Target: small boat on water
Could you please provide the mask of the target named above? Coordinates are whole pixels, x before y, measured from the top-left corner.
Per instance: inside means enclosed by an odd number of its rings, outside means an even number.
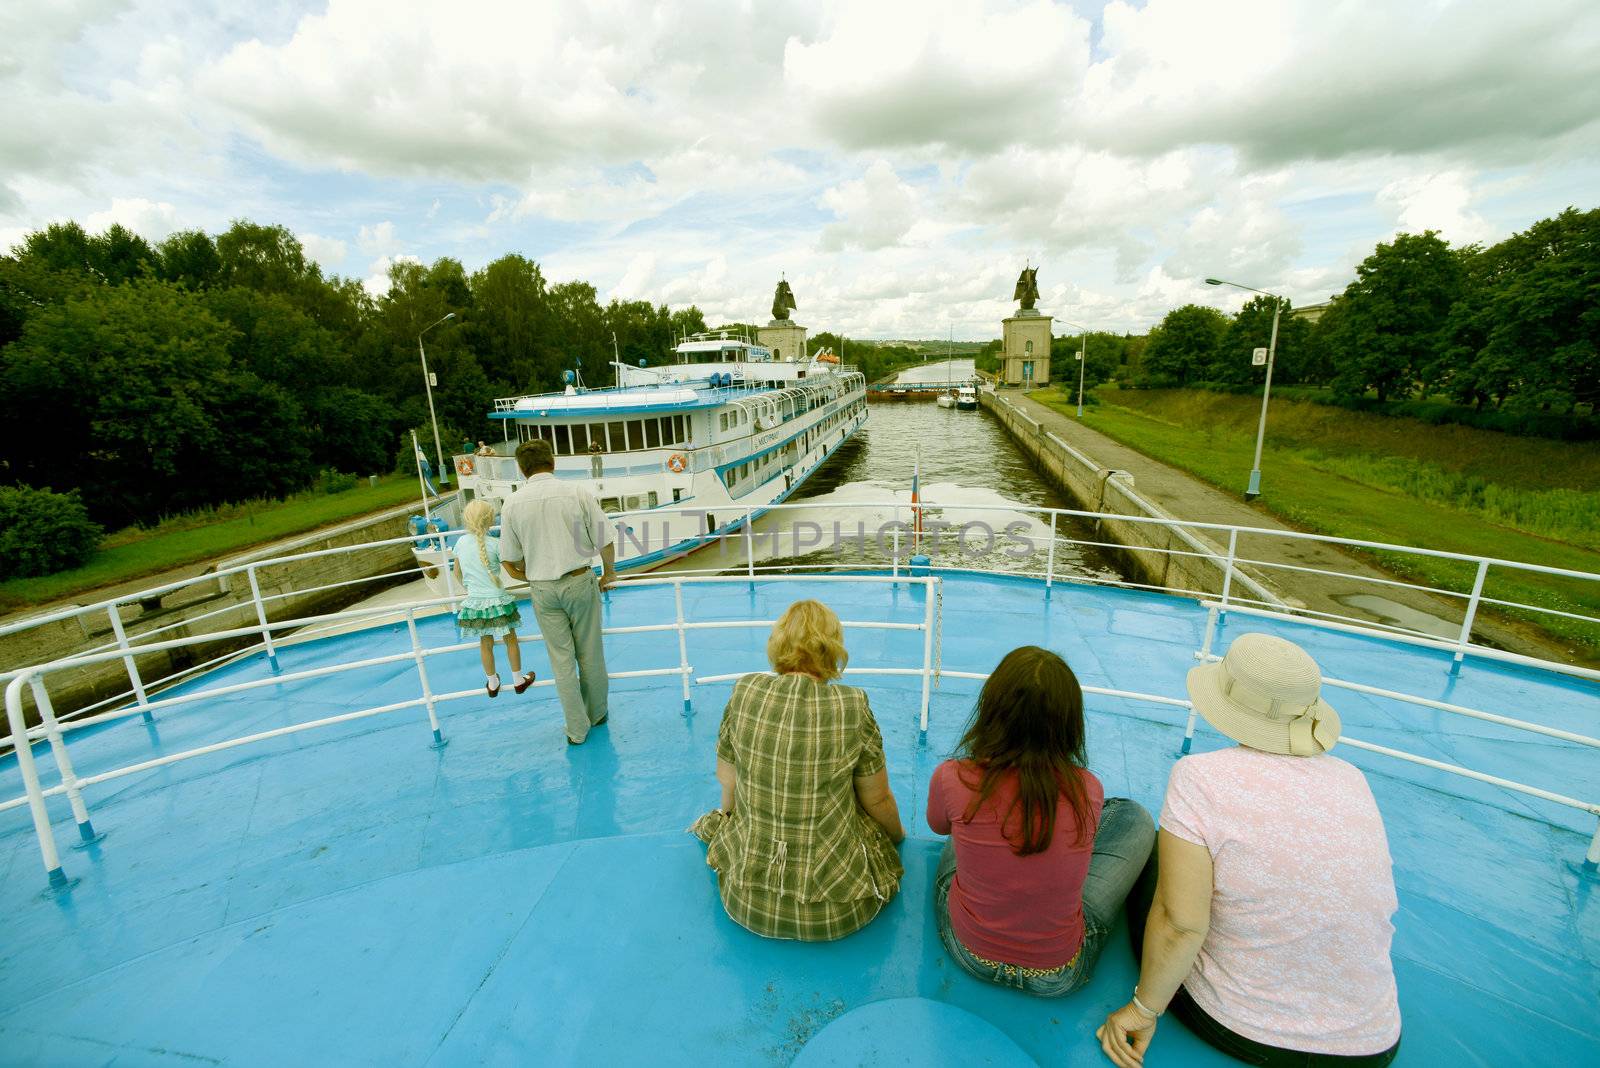
[[[971,385],[959,387],[955,396],[954,405],[957,410],[964,411],[975,411],[978,407],[978,399],[976,391]]]
[[[952,389],[940,394],[936,399],[937,405],[942,408],[955,408],[957,400],[957,390]]]

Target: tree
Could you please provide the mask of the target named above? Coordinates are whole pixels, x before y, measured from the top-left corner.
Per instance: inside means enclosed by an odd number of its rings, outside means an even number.
[[[1166,379],[1182,385],[1199,379],[1203,371],[1214,364],[1229,326],[1229,318],[1217,309],[1193,304],[1188,304],[1167,314],[1160,325],[1152,330],[1143,354],[1144,371],[1153,379]]]
[[[1409,396],[1420,376],[1439,377],[1432,365],[1444,341],[1445,329],[1452,305],[1464,290],[1465,278],[1460,259],[1433,230],[1420,235],[1400,234],[1389,244],[1381,244],[1357,269],[1357,278],[1343,292],[1344,309],[1332,339],[1341,353],[1332,383],[1336,392],[1356,397],[1371,389],[1381,403],[1392,395]]]
[[[1453,308],[1446,327],[1445,358],[1455,370],[1449,391],[1458,401],[1482,404],[1485,400],[1517,407],[1564,410],[1600,401],[1600,209],[1580,213],[1570,208],[1553,219],[1546,219],[1486,250],[1476,252],[1465,260],[1466,292]]]
[[[157,276],[190,289],[203,289],[216,283],[221,272],[221,260],[215,243],[208,234],[198,230],[188,230],[172,233],[157,247]]]
[[[1239,385],[1263,383],[1266,367],[1253,365],[1252,356],[1254,348],[1271,348],[1275,298],[1259,295],[1249,300],[1233,318],[1215,358],[1206,372],[1207,381]],[[1304,367],[1308,358],[1309,324],[1291,314],[1292,304],[1285,299],[1278,315],[1278,332],[1273,358],[1275,380],[1286,384],[1305,380]]]
[[[113,287],[99,287],[30,316],[20,340],[8,347],[0,383],[12,405],[12,427],[0,448],[13,476],[29,484],[81,489],[92,516],[108,525],[156,521],[160,516],[210,503],[274,494],[304,483],[311,477],[299,410],[287,391],[234,366],[228,353],[236,332],[208,311],[198,295],[149,279]]]

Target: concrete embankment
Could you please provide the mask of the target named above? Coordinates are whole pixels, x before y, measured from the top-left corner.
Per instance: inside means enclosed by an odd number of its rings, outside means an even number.
[[[1128,520],[1104,519],[1097,524],[1097,537],[1122,548],[1119,563],[1137,581],[1158,587],[1212,595],[1221,594],[1227,568],[1225,547],[1171,522],[1184,517],[1170,514],[1136,491],[1137,475],[1124,468],[1108,467],[1060,437],[1047,422],[1052,413],[1024,397],[982,390],[980,405],[997,418],[1050,484],[1070,497],[1083,510],[1127,516]],[[1233,594],[1275,606],[1283,604],[1282,595],[1259,576],[1236,568]]]
[[[136,586],[111,593],[111,603],[77,615],[19,628],[0,637],[0,681],[7,681],[19,667],[52,661],[117,644],[112,615],[116,613],[130,644],[192,638],[258,624],[248,573],[216,574],[255,562],[396,538],[407,533],[406,519],[419,510],[413,503],[311,533],[257,547],[247,553],[214,562],[198,577],[179,575],[151,576]],[[383,578],[414,566],[409,541],[368,550],[262,564],[254,570],[268,621],[279,621],[338,610],[412,575]],[[53,708],[61,715],[130,690],[130,680],[124,661],[118,659],[50,674],[47,684]],[[160,679],[254,643],[251,637],[192,643],[178,649],[135,655],[134,661],[141,680]],[[178,588],[151,596],[137,595],[181,582]],[[25,693],[30,722],[35,721],[31,696]],[[84,602],[97,605],[103,599],[90,596]]]
[[[1047,479],[1086,510],[1158,519],[1220,524],[1269,532],[1294,530],[1259,508],[1136,451],[1017,391],[981,391],[981,406],[1000,421]],[[1457,640],[1464,616],[1465,602],[1393,584],[1396,577],[1335,546],[1322,542],[1243,532],[1237,536],[1234,598],[1280,604],[1314,613],[1411,629],[1445,640]],[[1158,524],[1105,520],[1099,527],[1106,540],[1123,546],[1124,564],[1145,583],[1212,595],[1219,593],[1227,555],[1227,532],[1182,529]],[[1472,635],[1476,642],[1546,659],[1578,663],[1578,654],[1537,629],[1478,615]]]

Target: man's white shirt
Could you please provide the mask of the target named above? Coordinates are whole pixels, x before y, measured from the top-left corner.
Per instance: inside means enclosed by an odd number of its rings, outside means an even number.
[[[581,567],[591,566],[603,548],[614,541],[613,531],[595,496],[579,483],[559,481],[551,471],[536,473],[508,499],[502,511],[500,552],[502,560],[514,563],[521,561],[529,581],[554,580]]]

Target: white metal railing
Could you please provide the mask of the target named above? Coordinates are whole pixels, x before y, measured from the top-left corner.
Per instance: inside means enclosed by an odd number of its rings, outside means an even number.
[[[1198,598],[1208,613],[1205,641],[1198,655],[1209,656],[1219,616],[1229,611],[1369,636],[1376,634],[1400,643],[1447,652],[1453,655],[1453,671],[1467,655],[1600,680],[1600,672],[1586,667],[1521,655],[1475,644],[1471,636],[1477,609],[1485,603],[1520,611],[1541,612],[1600,625],[1593,617],[1543,606],[1519,604],[1483,596],[1485,578],[1493,567],[1533,572],[1585,583],[1600,582],[1600,575],[1540,565],[1354,539],[1145,516],[1013,505],[955,505],[947,507],[957,514],[1026,516],[1049,530],[1039,554],[1040,535],[1031,529],[1026,537],[1032,565],[1005,572],[1042,580],[1047,595],[1057,581],[1125,586]],[[0,681],[7,681],[7,711],[12,736],[0,740],[1,745],[22,737],[48,740],[58,763],[70,761],[60,740],[67,730],[131,714],[149,719],[164,705],[183,702],[151,696],[159,690],[234,657],[263,651],[277,672],[277,649],[285,631],[295,630],[299,637],[385,618],[404,618],[412,630],[417,615],[446,610],[456,590],[446,568],[444,578],[447,596],[384,607],[273,621],[269,608],[291,598],[419,573],[420,568],[406,568],[356,579],[263,595],[259,574],[263,569],[326,557],[405,545],[442,548],[454,532],[426,535],[409,534],[365,544],[291,553],[280,557],[255,559],[203,575],[83,606],[75,606],[0,627],[0,636],[27,628],[76,618],[87,634],[89,617],[104,612],[113,640],[96,644],[85,652],[45,664],[0,674]],[[912,505],[902,499],[880,502],[823,505],[827,510],[893,516],[893,520],[873,539],[890,559],[807,564],[764,555],[758,563],[756,545],[767,538],[773,555],[781,551],[781,537],[755,527],[762,516],[815,509],[815,502],[741,508],[719,531],[699,537],[699,544],[742,540],[742,574],[747,581],[786,573],[815,576],[814,572],[840,572],[825,581],[859,581],[888,564],[889,574],[874,580],[895,582],[908,572],[920,580],[931,573],[994,570],[935,563],[926,556],[917,560],[911,530]],[[1461,629],[1453,640],[1353,617],[1303,608],[1291,609],[1246,572],[1246,568],[1343,577],[1465,602]],[[1126,549],[1120,542],[1062,535],[1062,527],[1073,521],[1104,521],[1163,526],[1169,533],[1168,546],[1138,545],[1134,551],[1204,562],[1216,571],[1220,593],[1177,585],[1062,574],[1058,564],[1059,546]],[[1319,543],[1464,561],[1476,565],[1472,592],[1408,585],[1397,580],[1339,572],[1241,556],[1238,550],[1240,535]],[[120,660],[128,678],[128,689],[78,710],[79,720],[63,720],[49,707],[48,694],[35,688],[45,674]],[[215,583],[223,592],[242,574],[251,599],[189,615],[139,635],[129,635],[120,607]],[[246,645],[157,679],[144,679],[136,658],[189,645],[243,640]],[[419,706],[427,707],[432,728],[437,729],[436,703],[477,693],[433,695],[426,679],[426,657],[471,646],[424,650],[419,646],[406,656],[416,662],[424,696],[416,700],[316,722],[315,726]],[[236,611],[254,615],[254,625],[158,641],[151,638]],[[1586,745],[1592,738],[1450,705],[1439,708]],[[737,566],[725,561],[713,568],[691,570],[670,578],[629,579],[628,586],[674,583],[677,618],[682,620],[682,581],[708,577],[706,570],[728,572]],[[690,700],[686,631],[703,625],[675,623],[654,628],[677,631],[680,665],[675,671],[681,674],[684,700]],[[935,551],[963,538],[977,520],[926,533],[922,537]],[[936,620],[904,625],[924,632],[924,661],[936,663],[940,653]],[[63,768],[62,783],[43,794],[67,793],[77,816],[81,803],[81,781],[74,780],[70,768]],[[30,731],[23,728],[20,712],[21,693],[32,695],[41,713],[41,723]],[[638,518],[659,518],[668,508],[617,514],[619,525]],[[1562,797],[1491,777],[1487,780],[1548,800]],[[940,676],[936,668],[931,677],[924,671],[922,726],[926,730],[929,685]],[[32,753],[26,745],[16,747],[25,778],[32,773]],[[912,668],[856,669],[855,673],[916,674]],[[941,512],[939,501],[926,501],[919,506],[927,512]],[[26,797],[0,803],[0,811],[26,803]],[[1225,549],[1202,539],[1204,534],[1225,539]],[[108,713],[99,710],[130,698],[132,703]],[[762,626],[759,621],[737,621],[716,626]],[[79,833],[90,829],[85,809]],[[1482,773],[1456,769],[1467,777],[1482,778]],[[639,632],[639,628],[619,628],[612,633]],[[970,677],[958,672],[944,672],[952,678]],[[1192,714],[1185,744],[1193,734]],[[1376,753],[1391,751],[1360,744]],[[14,694],[19,714],[11,715]],[[1396,695],[1367,688],[1382,697]],[[279,682],[305,675],[279,677]],[[223,747],[248,743],[236,740]],[[707,683],[722,676],[705,676]]]
[[[1061,536],[1064,523],[1110,521],[1163,527],[1172,535],[1167,546],[1139,546],[1130,550],[1172,560],[1200,560],[1216,571],[1222,610],[1253,608],[1282,612],[1354,627],[1364,633],[1379,630],[1401,639],[1415,638],[1452,653],[1457,668],[1467,655],[1507,660],[1505,653],[1472,642],[1473,625],[1481,604],[1600,625],[1600,620],[1575,612],[1483,596],[1484,581],[1492,566],[1534,572],[1586,583],[1600,582],[1600,575],[1540,565],[1355,539],[1146,516],[1012,505],[954,505],[961,514],[1026,516],[1051,529],[1041,555],[1035,534],[1027,536],[1034,566],[1011,568],[1007,572],[1043,579],[1047,590],[1061,581],[1124,586],[1205,599],[1219,595],[1217,589],[1059,573],[1059,546],[1117,550],[1129,547],[1103,538]],[[261,570],[331,556],[420,543],[441,549],[454,532],[428,535],[410,534],[355,546],[345,546],[250,560],[212,573],[83,606],[76,606],[0,626],[0,637],[29,628],[75,618],[87,633],[92,616],[104,612],[114,639],[89,650],[118,649],[128,681],[127,690],[90,705],[90,710],[127,694],[147,705],[149,692],[193,670],[155,679],[143,679],[135,657],[150,649],[150,637],[252,606],[258,625],[270,618],[269,606],[282,600],[370,582],[390,581],[419,571],[415,568],[264,595],[260,583]],[[1453,643],[1400,626],[1309,608],[1291,609],[1247,571],[1342,577],[1379,587],[1416,590],[1447,603],[1465,601],[1460,629]],[[1356,575],[1239,555],[1240,535],[1328,544],[1465,561],[1476,565],[1472,593],[1418,585],[1366,574]],[[760,517],[817,508],[812,503],[785,503],[761,508],[746,506],[717,532],[696,536],[698,545],[742,539],[746,576],[784,572],[877,570],[887,563],[894,576],[910,563],[910,504],[894,501],[825,506],[832,512],[886,513],[896,517],[888,526],[887,560],[809,565],[755,558],[757,541],[775,536],[753,528]],[[159,626],[139,636],[130,635],[123,621],[121,606],[212,584],[224,591],[241,575],[250,589],[250,602],[236,602]],[[963,539],[976,520],[923,536],[936,549]],[[1600,678],[1600,672],[1549,660],[1526,658],[1519,661],[1588,678]],[[616,514],[620,528],[633,519],[658,520],[665,514],[691,514],[664,508]],[[971,567],[929,562],[932,571],[991,570],[974,560]],[[260,632],[270,662],[277,660],[273,630]],[[1225,539],[1225,549],[1200,539],[1203,532]],[[926,511],[940,510],[939,501],[922,503]],[[447,594],[452,580],[443,568]],[[706,574],[708,569],[695,569],[684,574]],[[822,527],[812,523],[821,542]],[[728,563],[710,571],[729,571]]]
[[[416,624],[419,610],[448,608],[460,597],[445,597],[276,622],[139,646],[141,652],[180,648],[200,642],[256,635],[269,644],[272,631],[338,620],[384,617],[403,610],[409,647],[398,652],[169,696],[145,699],[129,707],[66,723],[54,716],[46,681],[50,674],[121,658],[117,649],[89,653],[15,671],[5,690],[6,715],[15,738],[44,735],[56,764],[59,784],[43,787],[31,743],[14,747],[25,793],[0,804],[0,811],[28,806],[48,879],[53,888],[68,885],[48,815],[47,798],[66,794],[82,842],[99,840],[83,792],[85,788],[175,763],[284,736],[418,707],[425,708],[434,746],[446,746],[437,712],[439,703],[479,696],[479,688],[438,694],[433,690],[427,668],[428,657],[476,651],[477,641],[460,642],[434,648],[424,647]],[[414,663],[421,693],[417,697],[231,738],[87,776],[77,776],[66,742],[66,734],[134,715],[144,715],[257,690],[406,661]],[[672,622],[605,628],[607,636],[675,632],[678,657],[677,666],[609,673],[615,679],[679,675],[686,714],[692,707],[687,638],[688,631],[772,626],[772,620],[690,622],[684,615],[682,590],[685,584],[745,583],[748,578],[690,576],[630,580],[628,587],[672,586],[674,613]],[[921,676],[920,729],[927,730],[939,585],[938,577],[836,576],[832,581],[915,586],[924,589],[924,616],[919,622],[841,621],[847,630],[895,630],[924,632],[922,667],[855,669],[854,674]],[[27,732],[23,722],[22,688],[30,690],[42,720],[38,732]],[[551,679],[534,681],[535,688],[555,686]],[[787,581],[815,582],[827,579],[796,577]],[[542,636],[529,635],[522,640],[542,641]]]
[[[264,649],[273,631],[404,616],[408,647],[389,654],[164,697],[150,698],[79,721],[60,722],[51,707],[46,680],[50,674],[122,657],[121,649],[104,650],[17,671],[5,690],[6,712],[14,734],[22,732],[22,690],[26,685],[42,715],[39,733],[47,742],[58,771],[58,785],[42,786],[31,745],[16,747],[25,789],[23,796],[0,803],[0,811],[28,805],[48,877],[57,887],[65,882],[46,806],[48,797],[66,795],[82,840],[97,839],[83,789],[181,761],[288,735],[414,708],[425,708],[434,745],[446,745],[436,709],[440,703],[479,695],[478,688],[439,694],[432,689],[427,666],[430,657],[475,651],[476,642],[454,643],[434,648],[424,647],[416,624],[420,613],[447,609],[457,598],[443,597],[301,618],[139,646],[141,653],[257,634]],[[145,715],[250,691],[406,661],[415,664],[420,692],[417,697],[225,740],[86,776],[76,774],[66,741],[71,732],[134,715]],[[986,674],[941,668],[942,579],[932,576],[761,576],[762,581],[904,584],[924,589],[922,620],[917,622],[845,621],[845,628],[920,632],[923,636],[922,663],[916,667],[854,668],[850,675],[920,677],[919,729],[927,731],[931,689],[941,678],[983,680]],[[703,685],[737,678],[737,674],[692,675],[687,634],[694,630],[749,629],[771,626],[771,620],[688,621],[683,608],[683,589],[686,584],[744,583],[756,576],[659,576],[629,580],[623,587],[671,586],[673,591],[673,621],[605,629],[608,635],[674,633],[678,665],[612,674],[613,679],[678,675],[686,713],[691,706],[690,680]],[[1600,804],[1347,736],[1341,740],[1353,747],[1481,782],[1600,816]],[[1589,747],[1600,747],[1600,739],[1484,711],[1330,678],[1328,685],[1483,720]],[[1085,693],[1189,710],[1180,752],[1188,752],[1196,729],[1196,713],[1188,701],[1163,695],[1085,686]],[[1345,631],[1359,628],[1233,604],[1230,611]],[[1196,657],[1215,659],[1210,650],[1222,604],[1209,601],[1206,640]],[[1387,635],[1392,640],[1450,651],[1451,643]],[[1600,831],[1598,827],[1585,859],[1590,866],[1600,862]],[[1503,653],[1501,659],[1539,663]],[[553,680],[540,680],[534,686],[553,686]]]
[[[953,505],[953,511],[985,517],[999,513],[1030,518],[1051,528],[1041,555],[1036,535],[1027,536],[1034,567],[1008,569],[1008,573],[1043,579],[1048,591],[1059,581],[1114,585],[1205,599],[1219,595],[1216,590],[1166,582],[1140,582],[1089,575],[1062,575],[1058,566],[1059,546],[1117,550],[1129,547],[1110,539],[1061,536],[1064,523],[1108,520],[1167,528],[1179,544],[1138,546],[1131,551],[1169,559],[1204,560],[1217,574],[1222,610],[1264,609],[1385,634],[1452,652],[1455,670],[1468,655],[1526,663],[1594,680],[1600,671],[1540,658],[1519,658],[1471,641],[1477,612],[1484,603],[1526,613],[1543,614],[1599,625],[1600,620],[1574,612],[1486,597],[1482,591],[1491,566],[1538,573],[1589,583],[1600,582],[1600,575],[1541,565],[1354,539],[1145,516],[1013,505]],[[84,606],[74,606],[0,627],[0,637],[30,627],[76,618],[87,633],[91,616],[104,612],[114,639],[89,650],[118,649],[128,681],[127,689],[89,705],[88,712],[129,694],[143,707],[151,691],[194,672],[192,667],[159,679],[143,679],[135,657],[151,650],[150,637],[235,611],[249,603],[259,624],[270,618],[269,606],[282,600],[370,582],[387,582],[419,571],[416,567],[335,583],[263,595],[259,579],[261,570],[323,557],[405,545],[443,547],[454,532],[427,535],[410,534],[369,543],[255,559],[203,575]],[[1400,588],[1421,592],[1447,603],[1465,601],[1460,629],[1452,643],[1402,626],[1304,607],[1291,609],[1246,570],[1341,577],[1383,589]],[[1475,565],[1475,581],[1470,594],[1364,574],[1356,575],[1239,555],[1240,535],[1310,542],[1466,561]],[[818,507],[810,503],[786,503],[760,508],[746,506],[717,532],[696,536],[698,545],[743,540],[746,576],[812,571],[873,572],[886,562],[806,564],[755,558],[757,542],[775,535],[754,529],[756,521],[769,513],[784,514]],[[211,584],[225,590],[241,574],[250,588],[250,602],[238,602],[162,625],[136,637],[128,633],[120,607]],[[894,501],[825,506],[831,511],[890,514],[887,562],[893,576],[910,564],[910,504]],[[976,520],[960,526],[923,535],[935,549],[963,539]],[[616,514],[620,529],[632,519],[660,519],[664,513],[703,515],[657,508]],[[277,659],[273,629],[266,629],[257,644],[236,652],[241,655],[263,647],[274,664]],[[975,560],[972,567],[929,562],[932,571],[991,570]],[[683,574],[727,573],[731,562],[709,569],[688,570]],[[1225,550],[1200,539],[1201,532],[1225,538]],[[940,503],[931,500],[920,507],[938,512]],[[443,569],[447,593],[452,592],[448,569]],[[1037,556],[1044,555],[1044,568],[1037,568]],[[15,672],[3,672],[0,681],[8,680]]]

